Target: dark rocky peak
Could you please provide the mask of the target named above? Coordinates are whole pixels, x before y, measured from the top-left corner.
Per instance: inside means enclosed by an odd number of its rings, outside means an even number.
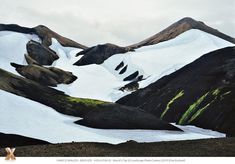
[[[106,44],[102,44],[88,48],[83,51],[79,52],[76,56],[83,55],[74,65],[80,66],[84,65],[95,64],[101,64],[107,59],[115,54],[121,53],[125,53],[131,51],[135,51],[131,48],[127,47],[122,47],[112,44],[108,43]]]
[[[166,41],[172,39],[185,32],[192,29],[197,29],[208,33],[218,37],[227,41],[235,44],[235,38],[233,38],[223,33],[222,33],[215,29],[208,26],[204,23],[200,21],[197,21],[191,18],[187,17],[180,20],[168,27],[162,31],[138,43],[128,46],[130,48],[135,48],[133,49],[139,48],[143,46],[153,45],[158,43]]]

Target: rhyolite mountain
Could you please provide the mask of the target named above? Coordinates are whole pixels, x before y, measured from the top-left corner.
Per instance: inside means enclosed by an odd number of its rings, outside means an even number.
[[[97,134],[93,131],[89,133],[93,128],[106,129],[131,129],[168,130],[164,133],[170,134],[169,129],[176,135],[184,134],[180,127],[169,122],[175,122],[181,125],[192,125],[225,133],[229,136],[234,136],[233,119],[234,113],[232,107],[234,103],[234,47],[224,48],[235,44],[235,39],[220,32],[202,23],[189,18],[184,18],[161,32],[139,43],[129,46],[123,47],[109,43],[88,47],[62,36],[42,25],[32,28],[11,24],[0,24],[0,74],[0,90],[5,91],[26,99],[21,100],[30,105],[33,101],[44,105],[38,107],[35,112],[40,112],[41,108],[53,116],[50,120],[60,117],[48,111],[54,110],[63,114],[76,117],[71,126],[78,126],[83,130],[80,136],[94,134],[98,141],[103,141],[100,136],[106,137],[104,131]],[[176,49],[181,48],[180,52],[187,50],[191,56],[183,61],[170,62],[175,59],[168,56],[167,61],[171,67],[161,65],[164,59],[149,58],[149,55],[159,55],[158,50],[163,47],[160,43],[166,43],[165,48],[176,48],[166,53],[174,55]],[[41,140],[57,142],[60,136],[55,136],[56,141],[44,134],[39,134],[25,138],[25,142],[42,143]],[[25,136],[11,127],[0,127],[4,137],[9,134],[13,139]],[[128,131],[118,135],[122,138],[111,135],[110,143],[119,143],[123,141],[123,137],[130,138]],[[2,102],[3,108],[7,110],[12,105],[14,100],[9,99],[9,102]],[[11,110],[11,119],[20,117],[19,111]],[[153,69],[151,68],[159,65],[165,68],[161,71]],[[36,118],[43,122],[43,117],[38,119],[37,114],[33,113],[32,119]],[[201,41],[206,43],[205,47],[199,50]],[[62,135],[63,141],[67,141],[67,133]],[[8,113],[3,110],[2,117],[8,117]],[[203,56],[203,54],[213,50],[217,50]],[[11,96],[2,91],[1,95]],[[11,136],[14,132],[21,136]],[[159,79],[162,74],[169,75]],[[65,118],[62,122],[69,124]],[[182,56],[178,53],[177,59]],[[48,121],[50,125],[57,126]],[[184,67],[187,63],[192,63]],[[18,113],[17,117],[13,113]],[[115,103],[121,96],[122,98]],[[39,140],[30,140],[34,138]]]
[[[229,136],[235,136],[235,126],[234,128],[235,120],[234,121],[235,113],[235,47],[229,47],[214,51],[204,55],[195,61],[191,63],[171,74],[163,77],[157,81],[144,88],[134,92],[131,94],[124,97],[117,101],[117,103],[140,108],[147,112],[151,113],[165,121],[174,122],[180,125],[193,125],[207,129],[211,129],[225,133]]]
[[[218,30],[206,25],[204,22],[198,21],[195,20],[189,17],[186,17],[182,19],[173,24],[162,31],[138,43],[128,46],[127,47],[134,49],[139,48],[145,46],[157,44],[174,38],[187,31],[192,29],[196,29],[213,35],[232,43],[235,44],[235,38],[234,38],[223,33],[219,31]]]
[[[183,33],[187,31],[192,29],[196,29],[213,35],[232,43],[235,44],[235,39],[215,29],[208,26],[204,23],[200,21],[197,21],[191,18],[187,17],[186,17],[173,24],[162,31],[153,36],[150,37],[138,43],[128,46],[124,47],[120,47],[116,45],[111,44],[107,44],[99,45],[89,48],[77,54],[80,55],[85,55],[74,64],[79,66],[91,64],[100,64],[113,55],[120,53],[125,53],[130,51],[134,51],[136,49],[141,47],[146,46],[157,44],[161,42],[167,41],[173,39]]]

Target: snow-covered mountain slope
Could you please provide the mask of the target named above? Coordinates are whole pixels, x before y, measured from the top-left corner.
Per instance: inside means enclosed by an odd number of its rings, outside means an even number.
[[[49,47],[58,53],[57,54],[61,57],[53,63],[53,66],[60,68],[66,71],[70,71],[79,78],[73,83],[69,85],[59,85],[57,89],[64,91],[71,96],[85,98],[91,98],[114,102],[124,96],[131,93],[130,91],[120,91],[119,89],[131,81],[123,81],[124,78],[138,71],[139,75],[143,75],[146,80],[139,82],[139,87],[141,88],[145,87],[154,82],[163,76],[169,74],[200,57],[201,55],[214,50],[232,45],[233,44],[207,33],[197,30],[190,30],[183,33],[174,39],[160,43],[155,45],[147,46],[137,49],[136,52],[131,52],[124,54],[117,54],[105,60],[103,64],[99,65],[74,66],[73,64],[79,59],[74,56],[83,49],[64,47],[55,39],[52,39],[52,45]],[[14,62],[20,64],[25,64],[24,53],[26,53],[26,43],[31,39],[40,42],[40,40],[36,35],[32,35],[6,31],[0,31],[0,67],[16,74],[17,72],[10,66],[10,62]],[[114,69],[123,61],[124,66],[118,70]],[[127,66],[121,75],[119,72]]]
[[[1,122],[0,127],[0,132],[8,134],[17,134],[26,136],[47,141],[52,143],[73,142],[71,141],[82,142],[104,142],[116,144],[130,140],[134,140],[140,142],[150,142],[159,141],[180,140],[195,139],[204,138],[210,138],[225,137],[225,135],[221,133],[215,132],[210,130],[206,130],[198,128],[191,126],[178,126],[186,132],[161,131],[155,130],[106,130],[89,128],[72,123],[79,118],[74,117],[66,116],[57,112],[50,108],[41,104],[22,97],[17,96],[7,92],[0,90],[0,114],[1,112],[0,118]]]
[[[72,71],[79,79],[69,86],[61,85],[58,88],[73,96],[79,97],[99,99],[109,101],[115,101],[132,92],[124,91],[120,91],[119,89],[131,81],[123,81],[124,78],[137,71],[138,71],[139,75],[143,75],[146,80],[139,82],[140,89],[141,88],[145,87],[154,82],[163,76],[167,75],[199,58],[202,55],[208,52],[232,45],[233,44],[207,33],[197,30],[189,30],[174,39],[154,45],[143,47],[136,50],[136,52],[131,52],[124,54],[116,54],[104,61],[104,63],[100,65],[90,65],[77,67],[72,65],[78,58],[73,57],[80,50],[76,49],[71,50],[71,49],[63,47],[54,39],[51,48],[57,52],[60,56],[59,60],[55,62],[55,66],[67,70]],[[122,62],[124,63],[123,67],[118,70],[114,69]],[[120,71],[127,65],[125,73],[120,74]]]
[[[187,64],[188,64],[195,60],[205,53],[228,46],[232,46],[233,44],[214,36],[204,32],[197,30],[190,30],[185,32],[174,39],[154,45],[143,47],[133,52],[126,54],[120,54],[113,56],[105,61],[103,65],[107,69],[116,76],[122,79],[127,76],[136,71],[139,71],[139,75],[144,75],[144,78],[148,78],[140,82],[140,88],[145,87],[151,83],[154,82],[163,76],[171,73]],[[120,76],[119,72],[114,70],[118,64],[120,64],[123,60],[124,65],[128,65],[126,72]]]
[[[78,78],[75,82],[69,85],[59,85],[57,89],[64,91],[70,96],[86,98],[91,98],[109,101],[115,101],[131,92],[121,92],[119,88],[128,83],[123,81],[124,78],[137,71],[147,79],[140,82],[140,88],[144,87],[155,81],[161,77],[175,71],[176,70],[191,62],[207,52],[224,47],[231,46],[232,44],[209,34],[196,30],[190,30],[171,40],[154,45],[140,48],[133,52],[125,54],[120,54],[114,55],[100,65],[74,66],[73,64],[78,60],[74,55],[82,49],[67,47],[63,47],[56,39],[52,39],[52,44],[50,48],[57,52],[60,58],[52,64],[54,66],[64,70],[73,72]],[[46,106],[24,98],[13,95],[4,91],[0,91],[0,118],[1,122],[0,127],[0,132],[17,134],[52,142],[52,143],[78,141],[76,142],[89,141],[99,142],[118,143],[130,140],[135,140],[141,142],[147,142],[173,140],[180,140],[219,137],[224,137],[224,134],[189,126],[179,126],[186,132],[177,132],[150,130],[105,130],[89,128],[72,123],[79,118],[70,117],[60,114]],[[41,41],[36,35],[32,35],[6,31],[0,31],[0,68],[4,69],[13,73],[18,74],[13,67],[9,66],[11,61],[19,64],[26,64],[24,57],[24,53],[26,53],[26,45],[29,40]],[[124,66],[117,71],[114,69],[123,61]],[[127,64],[126,70],[120,75],[120,70],[124,68]]]

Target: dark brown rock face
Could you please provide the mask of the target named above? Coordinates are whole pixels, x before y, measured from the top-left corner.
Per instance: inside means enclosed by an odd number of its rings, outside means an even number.
[[[42,25],[38,25],[40,26],[37,26],[33,28],[35,32],[35,34],[36,34],[41,38],[42,42],[42,44],[48,47],[49,46],[52,44],[52,40],[50,39],[55,38],[62,46],[69,47],[75,47],[77,48],[86,49],[87,47],[72,40],[62,36],[55,32],[51,30],[47,27]]]
[[[91,64],[101,64],[107,59],[113,55],[116,54],[121,53],[125,53],[129,51],[133,51],[134,50],[130,48],[120,47],[118,46],[113,44],[107,43],[108,44],[99,45],[85,49],[85,50],[78,53],[77,56],[82,55],[84,55],[75,63],[73,64],[79,66]]]
[[[28,54],[27,56],[28,56],[39,64],[42,65],[51,65],[55,60],[59,59],[59,57],[54,51],[43,45],[37,42],[31,40],[31,41],[28,42],[26,46]]]
[[[53,67],[48,67],[50,68],[39,66],[41,65],[31,64],[26,66],[13,63],[10,64],[14,67],[15,67],[17,72],[28,79],[35,81],[43,85],[50,86],[57,86],[57,84],[69,84],[73,82],[78,78],[75,76],[70,72],[66,71]]]
[[[207,54],[201,57],[192,63],[169,75],[164,77],[143,89],[137,91],[118,100],[117,103],[130,106],[139,107],[148,112],[149,112],[162,119],[171,122],[176,122],[182,125],[191,124],[200,127],[214,130],[226,133],[229,136],[235,136],[235,107],[235,47],[228,47]]]

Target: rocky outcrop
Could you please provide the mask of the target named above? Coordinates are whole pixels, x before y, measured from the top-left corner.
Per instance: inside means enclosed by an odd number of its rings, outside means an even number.
[[[207,54],[201,57],[192,63],[169,75],[164,77],[143,89],[137,91],[118,100],[117,103],[130,106],[139,107],[146,111],[151,113],[160,118],[169,122],[177,122],[178,124],[185,125],[189,124],[208,129],[219,131],[225,133],[229,136],[235,136],[235,130],[234,123],[235,111],[234,107],[235,101],[235,47],[230,47],[222,49]]]
[[[52,38],[55,38],[62,46],[69,47],[74,47],[84,49],[88,48],[87,47],[72,40],[62,36],[51,30],[47,27],[42,25],[37,26],[33,28],[29,28],[20,26],[15,24],[0,24],[0,31],[11,31],[23,33],[28,34],[34,34],[38,36],[42,41],[42,44],[47,47],[49,47],[52,43]]]
[[[123,81],[130,81],[135,79],[135,77],[136,79],[139,74],[139,71],[137,71],[133,73],[123,79]]]
[[[119,73],[120,74],[122,74],[126,72],[128,65],[124,66],[126,67],[123,67]]]
[[[135,91],[139,89],[139,83],[138,82],[146,79],[147,78],[143,78],[143,75],[141,75],[139,76],[129,83],[125,85],[118,90],[120,90],[124,92],[125,91],[131,92]]]
[[[124,62],[122,61],[121,63],[116,66],[115,70],[117,71],[124,66]]]
[[[125,91],[132,91],[130,92],[135,91],[139,89],[139,85],[138,81],[134,81],[132,82],[131,82],[125,85],[118,90],[120,90],[124,92]]]
[[[208,26],[202,22],[201,21],[197,21],[189,17],[186,17],[173,24],[162,31],[153,36],[146,39],[138,43],[128,46],[127,47],[135,49],[141,47],[145,46],[152,45],[162,42],[172,39],[185,32],[191,29],[197,29],[213,35],[218,37],[227,41],[235,44],[235,38],[233,38],[223,33],[219,32],[219,31]]]
[[[51,86],[55,87],[59,84],[70,84],[76,80],[78,78],[75,76],[70,72],[62,70],[58,68],[52,67],[43,67],[39,65],[33,64],[27,65],[20,65],[15,63],[11,63],[12,66],[15,67],[17,72],[21,75],[28,79],[35,81],[41,84],[42,85]]]
[[[34,81],[27,79],[23,78],[8,72],[0,69],[0,89],[4,90],[11,93],[27,98],[53,108],[57,111],[64,114],[85,118],[82,124],[93,127],[96,126],[101,128],[104,123],[104,120],[109,113],[110,117],[118,116],[114,121],[110,120],[108,121],[110,127],[115,127],[119,124],[124,126],[118,126],[122,129],[127,129],[127,124],[122,123],[125,119],[130,118],[134,115],[139,117],[136,120],[132,119],[132,126],[136,128],[144,127],[147,128],[163,129],[165,128],[169,130],[172,128],[172,130],[180,130],[166,122],[162,121],[150,114],[146,112],[142,111],[138,108],[129,107],[113,103],[106,102],[97,100],[80,98],[71,97],[58,90],[45,86],[41,85]],[[93,122],[88,121],[96,116],[94,115],[99,115],[100,121],[97,116],[97,119]],[[159,125],[147,123],[148,118],[151,121],[159,123]],[[133,122],[137,121],[137,123]],[[144,125],[140,125],[142,123]]]
[[[107,104],[102,106],[104,110],[100,111],[93,111],[88,113],[82,120],[76,121],[78,124],[86,126],[95,128],[108,129],[147,129],[170,130],[181,131],[180,129],[164,121],[163,121],[151,114],[149,114],[136,108],[133,108],[125,106],[118,106],[115,104]]]
[[[28,54],[27,56],[26,54],[26,61],[31,63],[32,60],[37,62],[38,64],[43,65],[52,65],[52,64],[55,60],[59,59],[59,56],[54,51],[43,45],[39,43],[32,40],[27,43],[26,47]]]
[[[129,51],[133,51],[133,49],[131,48],[121,47],[113,44],[107,43],[108,44],[99,45],[92,47],[89,48],[84,50],[84,51],[79,52],[76,56],[83,55],[74,65],[80,66],[84,65],[95,64],[101,64],[107,59],[113,55],[116,54],[121,53],[125,53]]]

